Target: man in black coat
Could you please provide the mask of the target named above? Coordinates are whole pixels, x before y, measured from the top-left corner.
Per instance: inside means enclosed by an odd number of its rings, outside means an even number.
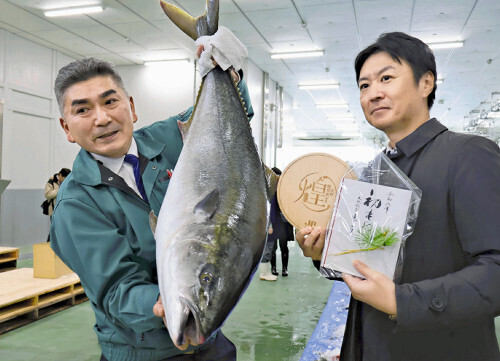
[[[376,42],[358,54],[355,63],[356,76],[360,92],[360,100],[367,122],[387,135],[389,142],[386,152],[392,160],[423,192],[417,221],[413,234],[406,241],[401,279],[392,280],[355,260],[354,265],[365,279],[345,275],[341,276],[353,293],[341,353],[341,360],[405,361],[410,360],[442,361],[477,360],[499,361],[500,355],[493,319],[500,314],[500,149],[494,142],[482,137],[451,132],[434,118],[430,119],[429,112],[435,97],[437,75],[434,55],[425,43],[404,33],[382,34]],[[325,230],[307,227],[299,231],[296,238],[305,255],[320,261],[323,247]]]

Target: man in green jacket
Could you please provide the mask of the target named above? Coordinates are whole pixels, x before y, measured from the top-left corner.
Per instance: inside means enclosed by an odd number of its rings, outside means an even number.
[[[55,91],[61,114],[60,123],[70,142],[79,144],[82,148],[74,161],[73,170],[59,190],[50,233],[52,249],[79,276],[96,316],[95,330],[102,352],[101,360],[130,360],[145,361],[168,360],[200,360],[236,360],[236,347],[219,331],[202,345],[173,345],[161,316],[162,312],[155,257],[155,241],[149,225],[149,214],[151,210],[158,214],[169,183],[171,171],[175,166],[183,145],[177,121],[186,121],[192,113],[193,107],[178,115],[135,131],[132,126],[137,120],[133,98],[129,96],[119,75],[110,63],[92,58],[72,62],[60,70],[55,83]],[[129,153],[138,157],[143,185],[136,186],[133,169],[124,159]],[[245,83],[241,81],[238,85],[251,117],[253,113]],[[232,71],[233,78],[239,78],[238,74]]]

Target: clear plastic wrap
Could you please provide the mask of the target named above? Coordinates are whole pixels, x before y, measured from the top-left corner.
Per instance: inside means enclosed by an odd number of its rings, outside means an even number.
[[[346,174],[350,172],[355,172],[357,180],[348,179],[344,177],[340,185],[332,217],[328,226],[320,269],[325,276],[333,278],[339,278],[344,273],[362,277],[352,265],[353,259],[359,259],[373,269],[396,281],[400,278],[404,256],[404,245],[407,238],[412,234],[417,218],[422,192],[384,153],[379,153],[370,162],[358,162],[350,164],[351,168]]]

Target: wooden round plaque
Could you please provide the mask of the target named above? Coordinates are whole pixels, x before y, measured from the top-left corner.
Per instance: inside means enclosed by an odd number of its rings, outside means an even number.
[[[292,225],[299,229],[308,226],[318,226],[323,228],[327,226],[332,214],[340,184],[344,176],[351,179],[356,179],[356,175],[344,161],[332,155],[324,153],[312,153],[301,156],[293,161],[284,169],[278,183],[277,196],[279,205],[283,214]]]

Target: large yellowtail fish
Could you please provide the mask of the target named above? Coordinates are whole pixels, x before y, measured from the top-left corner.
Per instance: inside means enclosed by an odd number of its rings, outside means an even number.
[[[203,78],[192,117],[186,124],[180,124],[184,140],[184,146],[173,173],[156,225],[157,261],[160,291],[165,311],[168,330],[174,343],[181,345],[188,341],[201,344],[220,328],[244,292],[259,264],[265,244],[268,214],[268,195],[275,186],[276,178],[267,172],[259,157],[242,100],[237,88],[228,71],[216,67]],[[218,0],[208,0],[206,14],[195,18],[174,6],[162,1],[161,6],[170,19],[193,39],[216,33],[218,26]]]

